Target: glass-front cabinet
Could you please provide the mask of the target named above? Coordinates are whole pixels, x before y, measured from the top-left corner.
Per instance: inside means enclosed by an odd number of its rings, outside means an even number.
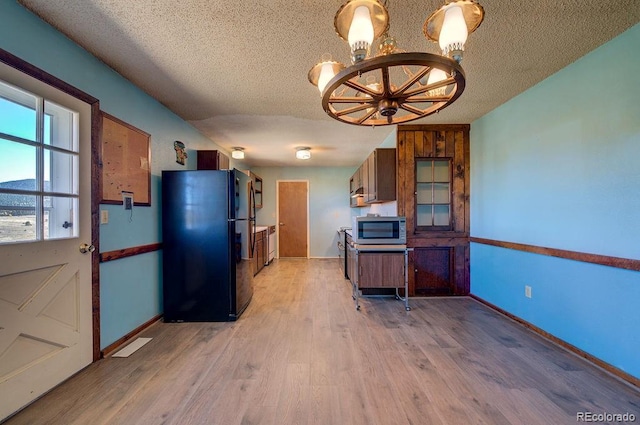
[[[470,126],[466,124],[435,124],[431,125],[399,125],[397,135],[397,150],[398,172],[397,199],[398,215],[406,217],[407,246],[412,249],[408,258],[409,271],[408,282],[410,296],[433,296],[468,295],[470,291],[469,266],[470,244],[470,198],[469,173],[470,155],[469,136]]]
[[[416,223],[417,230],[451,230],[451,160],[447,158],[416,158],[416,194],[416,211],[415,215]]]

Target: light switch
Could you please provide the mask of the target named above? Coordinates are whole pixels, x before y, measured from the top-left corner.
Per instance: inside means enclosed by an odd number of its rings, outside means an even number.
[[[109,220],[108,210],[101,210],[100,213],[100,223],[103,224],[108,224]]]

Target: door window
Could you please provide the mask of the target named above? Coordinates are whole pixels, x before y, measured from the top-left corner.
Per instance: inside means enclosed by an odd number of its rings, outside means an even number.
[[[79,171],[79,114],[46,99],[0,81],[0,244],[78,237]]]

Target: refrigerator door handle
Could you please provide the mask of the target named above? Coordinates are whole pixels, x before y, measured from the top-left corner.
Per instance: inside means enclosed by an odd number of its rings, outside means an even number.
[[[253,258],[255,252],[256,234],[256,219],[255,196],[255,192],[252,179],[250,181],[249,188],[250,192],[249,219],[249,225],[251,226],[249,230],[250,237],[251,257]]]

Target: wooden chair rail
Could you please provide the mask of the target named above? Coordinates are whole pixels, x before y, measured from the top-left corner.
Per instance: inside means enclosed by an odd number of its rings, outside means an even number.
[[[152,244],[120,249],[112,251],[104,252],[99,254],[101,264],[102,263],[120,259],[133,256],[147,253],[160,250],[162,249],[162,243],[156,243]]]
[[[470,242],[510,249],[526,252],[556,257],[566,259],[590,263],[636,271],[640,271],[640,260],[616,257],[565,250],[510,242],[500,241],[475,237],[471,237]]]

